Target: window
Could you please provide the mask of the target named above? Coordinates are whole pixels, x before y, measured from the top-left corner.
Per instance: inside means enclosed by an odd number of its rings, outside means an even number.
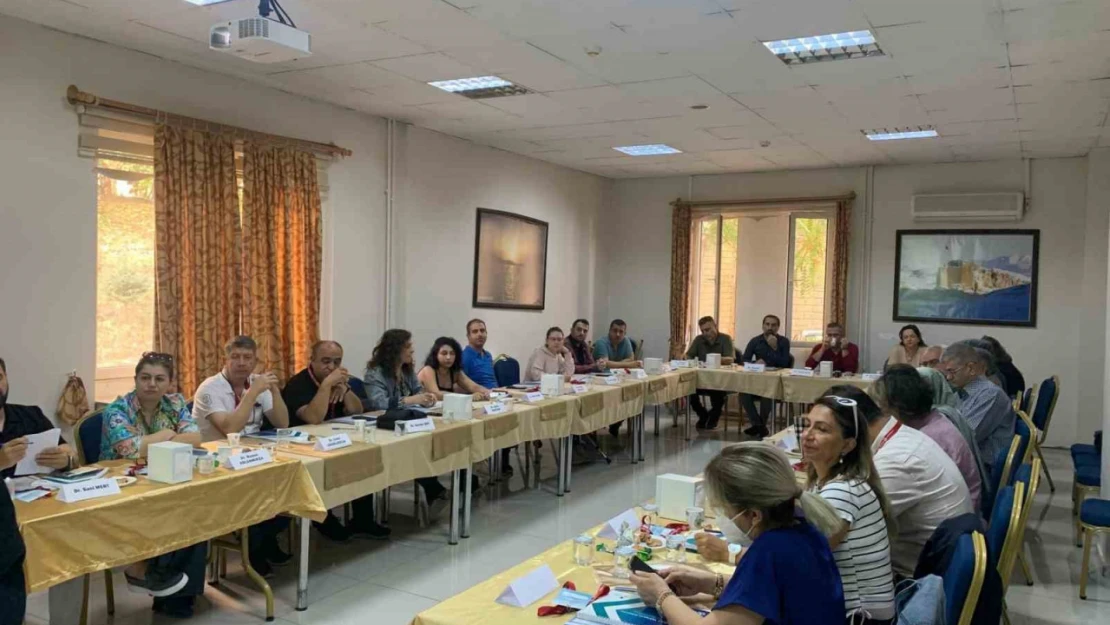
[[[695,220],[692,259],[689,336],[697,334],[696,320],[708,314],[716,319],[721,331],[732,335],[741,349],[749,337],[760,334],[762,318],[767,314],[777,314],[784,320],[779,332],[800,346],[821,342],[826,321],[828,272],[831,267],[831,236],[835,206],[806,209],[756,209],[740,212],[703,215]]]
[[[97,168],[97,295],[95,400],[109,402],[133,389],[133,368],[142,353],[152,348],[154,327],[155,237],[153,190],[153,169],[151,165],[100,159]]]

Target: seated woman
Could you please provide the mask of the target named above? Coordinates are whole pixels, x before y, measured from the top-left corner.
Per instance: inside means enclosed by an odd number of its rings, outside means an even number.
[[[413,366],[414,347],[411,332],[401,329],[390,329],[385,332],[373,350],[371,359],[367,364],[364,380],[371,411],[404,409],[412,406],[433,407],[438,399],[433,393],[424,390],[415,374]],[[415,480],[423,489],[429,506],[447,501],[449,491],[434,476]],[[361,512],[372,515],[372,508],[355,512],[356,519]]]
[[[563,374],[568,380],[574,375],[575,365],[571,352],[564,344],[565,337],[563,331],[558,327],[552,327],[547,330],[545,345],[535,349],[529,359],[524,374],[524,381],[533,382],[539,382],[544,374]]]
[[[717,522],[728,538],[747,547],[733,574],[723,575],[686,567],[675,567],[656,574],[633,573],[631,579],[645,603],[655,606],[670,625],[758,625],[765,622],[783,625],[844,623],[845,605],[841,580],[825,533],[832,533],[841,522],[832,508],[817,495],[799,490],[789,461],[783,451],[761,442],[750,441],[724,447],[708,464],[704,473],[707,504],[716,510]],[[680,598],[703,594],[717,598],[713,612],[703,618]],[[796,515],[800,506],[805,518]]]
[[[921,432],[938,444],[945,453],[957,466],[967,486],[975,510],[979,509],[982,491],[982,481],[976,458],[967,441],[953,422],[934,407],[934,387],[919,374],[918,370],[908,365],[897,365],[888,369],[880,379],[876,381],[872,392],[884,413],[893,416],[899,421],[912,428]]]
[[[417,376],[418,381],[426,391],[434,395],[437,400],[442,400],[444,393],[472,393],[475,400],[489,399],[490,391],[470,379],[462,369],[460,356],[462,352],[460,345],[455,339],[448,337],[440,337],[435,342]]]
[[[842,579],[847,617],[866,624],[890,624],[895,616],[894,590],[889,535],[893,522],[879,476],[873,462],[867,424],[859,414],[855,400],[826,396],[817,400],[808,415],[806,428],[800,441],[807,468],[807,489],[818,494],[834,508],[841,520],[841,529],[828,537]]]
[[[887,366],[898,364],[910,364],[916,367],[921,365],[921,358],[927,347],[917,326],[912,323],[902,327],[899,333],[900,343],[892,347],[888,355]]]
[[[103,411],[100,460],[145,458],[150,444],[172,441],[196,446],[201,443],[201,435],[182,395],[170,392],[174,385],[174,366],[172,357],[167,354],[148,352],[143,354],[135,369],[135,390],[117,399]],[[206,544],[201,543],[128,566],[125,570],[126,583],[134,592],[143,592],[154,597],[154,611],[172,616],[185,617],[192,615],[194,598],[203,594]]]

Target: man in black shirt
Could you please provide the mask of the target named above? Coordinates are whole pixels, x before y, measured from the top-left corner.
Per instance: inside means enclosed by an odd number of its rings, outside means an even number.
[[[756,362],[770,367],[785,368],[791,366],[790,339],[777,334],[781,321],[776,315],[766,315],[762,322],[763,333],[751,339],[742,355],[743,362]],[[744,433],[750,436],[761,438],[769,434],[766,424],[773,405],[773,400],[761,396],[758,411],[755,405],[755,395],[741,393],[740,398],[752,424]]]
[[[27,448],[26,436],[43,432],[55,428],[39,407],[8,404],[9,386],[5,362],[0,358],[0,479],[13,476],[17,464],[25,456]],[[38,464],[55,469],[68,469],[76,465],[76,451],[67,444],[61,444],[55,447],[42,451],[35,459]]]
[[[25,548],[18,527],[13,506],[6,487],[0,493],[0,625],[19,625],[23,622],[26,606],[26,593],[23,566]]]

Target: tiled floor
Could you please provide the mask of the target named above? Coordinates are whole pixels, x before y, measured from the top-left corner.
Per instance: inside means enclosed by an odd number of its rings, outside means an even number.
[[[519,470],[506,491],[475,500],[472,537],[453,547],[446,545],[447,525],[445,518],[425,530],[418,529],[411,517],[411,491],[395,490],[393,506],[394,539],[388,542],[355,541],[346,545],[335,545],[314,534],[310,580],[310,610],[295,612],[295,566],[282,569],[274,580],[277,624],[360,625],[372,621],[376,625],[406,625],[417,613],[654,495],[654,477],[661,472],[698,473],[723,443],[720,433],[685,443],[665,419],[659,439],[647,433],[646,462],[631,466],[626,453],[616,453],[610,466],[600,462],[575,468],[571,492],[562,499],[554,497],[553,460],[546,444],[544,480],[540,490],[524,490]],[[1027,588],[1017,571],[1007,597],[1013,624],[1080,623],[1091,625],[1110,622],[1110,582],[1093,569],[1086,602],[1079,600],[1077,590],[1081,553],[1071,542],[1070,503],[1070,460],[1066,451],[1050,449],[1047,459],[1058,490],[1052,495],[1043,479],[1025,540],[1036,584]],[[219,588],[209,587],[191,624],[218,625],[262,624],[265,602],[237,567],[229,562],[229,576]],[[89,624],[145,625],[166,620],[151,613],[149,598],[129,593],[117,572],[115,617],[106,615],[102,576],[95,576],[91,592]],[[28,621],[32,625],[46,624],[48,612],[45,592],[30,599]],[[728,440],[737,437],[734,424]]]

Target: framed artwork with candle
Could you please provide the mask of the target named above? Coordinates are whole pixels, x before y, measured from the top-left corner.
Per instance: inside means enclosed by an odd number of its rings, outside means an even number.
[[[544,310],[545,304],[548,222],[503,211],[478,208],[476,222],[473,297],[473,307],[511,309]]]

